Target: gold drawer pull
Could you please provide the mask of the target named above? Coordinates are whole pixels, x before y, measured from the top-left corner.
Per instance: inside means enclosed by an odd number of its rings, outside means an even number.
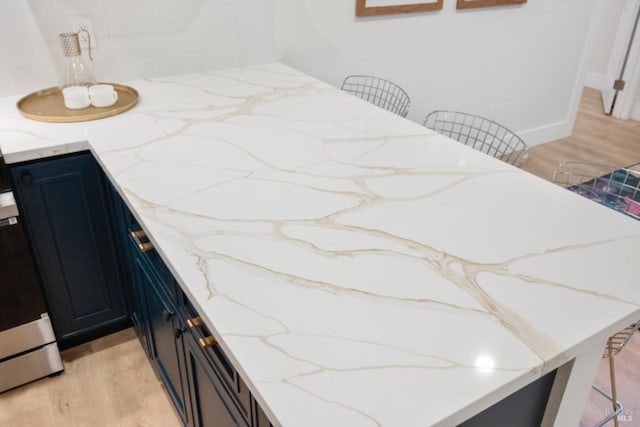
[[[134,231],[130,233],[130,234],[136,243],[140,251],[144,253],[154,249],[154,245],[150,242],[142,243],[139,239],[146,237],[146,233],[142,230],[137,230],[139,231]]]
[[[201,317],[194,317],[196,318],[189,319],[188,318],[186,322],[188,327],[191,328],[199,327],[204,326],[204,323]]]
[[[201,337],[198,341],[199,345],[204,349],[212,346],[216,344],[216,341],[214,337],[210,336],[202,338]]]
[[[145,242],[147,243],[139,243],[138,246],[141,252],[147,252],[154,249],[154,247],[153,243],[149,242]]]

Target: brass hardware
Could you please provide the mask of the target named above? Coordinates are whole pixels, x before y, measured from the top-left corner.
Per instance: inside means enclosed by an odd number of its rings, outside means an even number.
[[[626,83],[624,80],[619,79],[614,81],[614,87],[613,85],[614,90],[620,91],[624,90]]]
[[[149,242],[145,242],[147,243],[139,243],[138,246],[139,250],[144,253],[150,251],[154,249],[154,247],[153,243]]]
[[[186,322],[188,327],[191,328],[199,327],[204,326],[204,323],[201,317],[194,317],[196,318],[189,319],[188,318]]]
[[[216,344],[216,341],[214,337],[210,336],[202,338],[201,337],[198,341],[199,345],[204,349],[212,346]]]
[[[138,247],[141,252],[146,252],[150,251],[154,249],[154,247],[153,243],[149,242],[143,243],[140,241],[140,238],[146,237],[146,233],[142,230],[137,230],[139,231],[134,231],[130,233]]]

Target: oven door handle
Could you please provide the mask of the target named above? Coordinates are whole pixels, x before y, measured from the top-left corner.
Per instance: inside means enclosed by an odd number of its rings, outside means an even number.
[[[16,203],[12,192],[9,192],[0,194],[0,220],[4,220],[10,218],[19,216],[18,208]]]

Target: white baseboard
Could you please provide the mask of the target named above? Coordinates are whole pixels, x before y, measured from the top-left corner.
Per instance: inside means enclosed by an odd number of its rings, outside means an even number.
[[[565,121],[554,123],[540,127],[517,132],[517,133],[524,141],[530,147],[553,141],[559,139],[571,136],[573,128],[569,120]]]
[[[630,118],[633,120],[640,121],[640,102],[636,102],[633,106],[630,114]]]
[[[601,90],[607,86],[607,79],[605,75],[606,74],[602,74],[593,72],[588,72],[585,79],[585,86],[596,89]]]

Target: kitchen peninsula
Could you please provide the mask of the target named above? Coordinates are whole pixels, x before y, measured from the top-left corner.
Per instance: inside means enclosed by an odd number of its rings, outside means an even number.
[[[414,426],[459,424],[557,368],[544,425],[576,425],[607,337],[640,318],[637,255],[640,251],[640,223],[353,97],[281,64],[268,65],[128,82],[140,92],[141,104],[124,114],[99,121],[50,125],[21,118],[15,108],[16,97],[0,99],[0,146],[9,164],[88,149],[89,148],[274,426]]]

